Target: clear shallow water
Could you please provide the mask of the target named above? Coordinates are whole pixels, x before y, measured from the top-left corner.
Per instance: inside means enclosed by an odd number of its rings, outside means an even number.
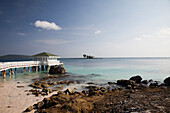
[[[119,79],[129,79],[131,76],[138,75],[142,76],[143,79],[151,79],[159,81],[163,81],[166,77],[170,76],[170,58],[114,58],[94,59],[78,59],[60,58],[61,62],[63,62],[67,72],[68,72],[72,75],[71,76],[66,78],[69,79],[76,80],[89,81],[93,81],[99,83],[105,83],[109,81],[115,81]],[[46,73],[20,73],[22,69],[18,69],[18,74],[10,77],[7,75],[6,79],[4,80],[1,75],[2,80],[1,78],[0,82],[8,82],[13,80],[17,81],[21,81],[30,82],[32,78],[35,78],[45,76],[50,76]]]
[[[170,58],[107,58],[103,59],[61,59],[61,60],[64,64],[65,69],[66,67],[67,72],[78,75],[82,75],[87,76],[86,79],[89,80],[98,82],[102,82],[115,81],[119,79],[128,79],[132,76],[134,75],[138,75],[142,76],[143,79],[151,79],[159,81],[163,81],[166,77],[170,76]],[[90,74],[98,74],[101,76],[90,76]]]

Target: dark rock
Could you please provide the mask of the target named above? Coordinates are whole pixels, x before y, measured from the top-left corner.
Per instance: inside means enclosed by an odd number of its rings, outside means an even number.
[[[69,88],[64,91],[66,93],[64,94],[70,95],[74,93],[72,92],[74,92],[72,88]]]
[[[86,86],[85,88],[92,90],[96,90],[95,91],[99,90],[99,87],[95,86]]]
[[[142,77],[138,75],[136,76],[134,76],[129,79],[132,80],[136,82],[137,83],[141,83]]]
[[[31,106],[27,108],[24,112],[29,112],[33,110],[33,106]]]
[[[126,89],[132,89],[132,86],[131,85],[127,85]]]
[[[148,84],[148,81],[146,80],[144,80],[140,83],[147,84]]]
[[[72,112],[75,113],[88,113],[93,109],[93,105],[89,102],[86,101],[86,100],[79,98],[78,98],[71,100],[71,101],[62,107],[62,109],[66,108],[67,110]]]
[[[17,88],[24,88],[24,86],[17,86]]]
[[[87,94],[87,91],[85,90],[83,90],[82,93]]]
[[[164,80],[165,85],[170,86],[170,77],[169,77]]]
[[[117,83],[117,85],[121,85],[125,86],[130,85],[135,85],[135,81],[131,80],[127,80],[121,79],[123,80],[118,80]]]
[[[46,83],[42,83],[44,84],[41,84],[41,87],[45,88],[50,87],[50,85]]]
[[[33,106],[37,107],[36,108],[36,109],[40,109],[44,104],[44,102],[42,101],[40,102],[39,102]]]
[[[106,90],[106,88],[104,87],[100,87],[100,90],[103,92],[107,91]]]
[[[115,82],[108,82],[109,86],[111,84],[115,84]]]
[[[97,91],[89,90],[89,96],[100,95],[101,93],[101,91]]]
[[[89,82],[86,84],[95,84],[93,82]]]
[[[63,80],[58,83],[60,84],[67,84],[67,80]]]
[[[60,66],[51,66],[49,72],[49,74],[65,74],[66,70],[65,71],[64,67]]]
[[[158,83],[152,83],[148,86],[152,88],[153,87],[158,87]]]
[[[149,82],[153,82],[152,78],[151,80],[150,78]]]
[[[69,81],[68,80],[67,85],[73,84],[75,82],[73,81]]]

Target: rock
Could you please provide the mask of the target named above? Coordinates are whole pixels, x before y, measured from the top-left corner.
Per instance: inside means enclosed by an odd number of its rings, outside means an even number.
[[[152,78],[151,80],[150,78],[149,82],[153,82]]]
[[[100,90],[103,92],[107,91],[106,90],[106,88],[104,87],[100,87]]]
[[[132,89],[132,86],[131,85],[127,85],[126,89]]]
[[[95,84],[93,82],[89,82],[86,84]]]
[[[67,80],[63,80],[58,83],[60,84],[67,84]]]
[[[136,76],[134,76],[129,79],[130,80],[132,80],[136,82],[137,83],[141,83],[142,77],[138,75]]]
[[[99,90],[99,87],[95,86],[86,86],[85,88],[92,90],[96,90],[95,91]]]
[[[17,86],[17,88],[24,88],[24,86]]]
[[[164,80],[165,85],[170,86],[170,77],[169,77]]]
[[[82,95],[80,96],[84,95],[84,93],[78,92],[74,92],[74,95],[79,95],[77,96]]]
[[[72,92],[74,92],[72,88],[69,88],[64,91],[66,93],[64,94],[70,95],[74,93]]]
[[[147,84],[148,84],[148,81],[146,80],[144,80],[140,83]]]
[[[135,85],[135,81],[131,80],[127,80],[121,79],[123,80],[118,80],[117,83],[117,85],[121,85],[125,86],[130,85]]]
[[[68,80],[67,85],[73,84],[75,82],[73,81],[69,81]]]
[[[115,84],[115,82],[108,82],[109,86],[111,84]]]
[[[33,110],[33,106],[29,106],[24,112],[29,112]]]
[[[35,108],[37,109],[41,108],[44,104],[44,102],[42,101],[40,102],[39,102],[33,106],[37,107]]]
[[[158,83],[152,83],[148,86],[152,88],[154,87],[157,87],[158,85]]]
[[[42,83],[44,84],[41,84],[41,87],[45,88],[50,87],[50,85],[46,83]]]
[[[65,74],[66,70],[61,66],[51,66],[49,72],[49,74]]]
[[[75,113],[89,113],[94,107],[91,103],[86,101],[86,100],[79,98],[77,98],[70,101],[70,102],[63,106],[63,109],[67,109],[68,111],[69,113],[69,111]]]
[[[102,94],[101,91],[97,91],[89,90],[89,96],[99,95]]]
[[[88,93],[86,92],[88,91],[84,90],[81,92],[84,93],[86,95]]]
[[[58,91],[64,89],[64,88],[63,84],[62,86],[58,86],[52,89],[52,91]]]

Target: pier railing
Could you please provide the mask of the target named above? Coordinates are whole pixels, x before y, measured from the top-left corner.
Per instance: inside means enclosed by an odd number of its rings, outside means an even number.
[[[12,68],[28,67],[37,66],[43,65],[47,65],[51,66],[54,65],[59,65],[63,64],[59,62],[61,61],[42,61],[44,62],[40,61],[20,61],[16,62],[0,62],[0,71],[6,70]]]

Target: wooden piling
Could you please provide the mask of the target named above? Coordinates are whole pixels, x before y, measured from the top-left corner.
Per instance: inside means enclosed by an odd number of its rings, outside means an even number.
[[[38,73],[40,70],[40,66],[38,66]]]
[[[4,70],[3,74],[3,78],[7,77],[6,76],[6,70]]]
[[[13,70],[11,69],[12,74],[14,75],[15,74]]]
[[[15,68],[15,75],[17,72],[17,68]]]
[[[25,66],[22,71],[23,72],[25,72],[26,71]]]
[[[30,67],[28,67],[28,71],[30,74]]]
[[[49,70],[49,65],[46,65],[45,68],[48,72]]]
[[[1,77],[3,75],[3,71],[1,71]]]
[[[44,71],[44,65],[41,65],[41,71]]]
[[[11,69],[9,69],[9,76],[11,76]]]

